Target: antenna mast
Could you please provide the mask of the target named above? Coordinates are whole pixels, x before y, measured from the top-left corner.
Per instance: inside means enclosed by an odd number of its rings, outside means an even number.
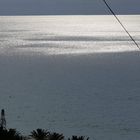
[[[5,112],[3,108],[1,111],[1,113],[0,124],[0,128],[5,129],[6,129],[6,125]]]

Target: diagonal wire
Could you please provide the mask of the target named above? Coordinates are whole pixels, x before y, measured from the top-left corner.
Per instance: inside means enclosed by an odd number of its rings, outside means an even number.
[[[130,38],[134,43],[139,50],[140,50],[140,48],[138,44],[127,30],[120,20],[119,19],[111,8],[106,1],[107,0],[103,0],[103,1],[107,7],[117,20],[124,30],[128,35]]]

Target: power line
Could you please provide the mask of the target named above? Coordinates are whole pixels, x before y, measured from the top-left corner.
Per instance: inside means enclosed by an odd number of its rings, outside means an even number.
[[[132,40],[139,50],[140,50],[140,48],[136,41],[134,39],[131,35],[127,30],[120,20],[119,19],[111,8],[106,1],[107,0],[103,0],[103,1],[107,7],[117,20],[120,24],[126,33],[127,33],[131,40]]]

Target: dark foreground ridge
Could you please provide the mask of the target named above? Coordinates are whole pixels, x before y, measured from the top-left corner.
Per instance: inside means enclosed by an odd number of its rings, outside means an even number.
[[[15,129],[11,128],[7,129],[9,128],[6,128],[6,124],[5,113],[4,109],[1,110],[0,126],[0,140],[66,140],[63,134],[60,134],[55,132],[51,132],[45,129],[41,129],[39,128],[35,130],[31,131],[31,134],[27,136],[24,136]],[[71,136],[73,137],[69,138],[67,140],[89,140],[89,138],[87,138],[84,136]]]

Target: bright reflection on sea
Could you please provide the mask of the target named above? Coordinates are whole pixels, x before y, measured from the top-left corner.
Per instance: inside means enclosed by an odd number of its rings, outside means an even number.
[[[90,136],[90,140],[140,140],[140,94],[140,53],[137,48],[114,18],[113,16],[12,16],[0,17],[0,108],[4,108],[6,112],[7,128],[15,128],[21,132],[28,134],[33,130],[37,128],[44,128],[48,130],[63,133],[65,136],[78,135]],[[118,16],[135,40],[140,45],[140,16]]]
[[[114,18],[113,16],[16,16],[14,17],[0,17],[0,53],[7,54],[11,53],[26,54],[33,54],[35,55],[40,54],[48,55],[77,54],[75,55],[81,54],[104,53],[120,52],[133,51],[137,51],[138,49],[123,30]],[[139,44],[140,34],[140,16],[119,16],[124,25]]]

